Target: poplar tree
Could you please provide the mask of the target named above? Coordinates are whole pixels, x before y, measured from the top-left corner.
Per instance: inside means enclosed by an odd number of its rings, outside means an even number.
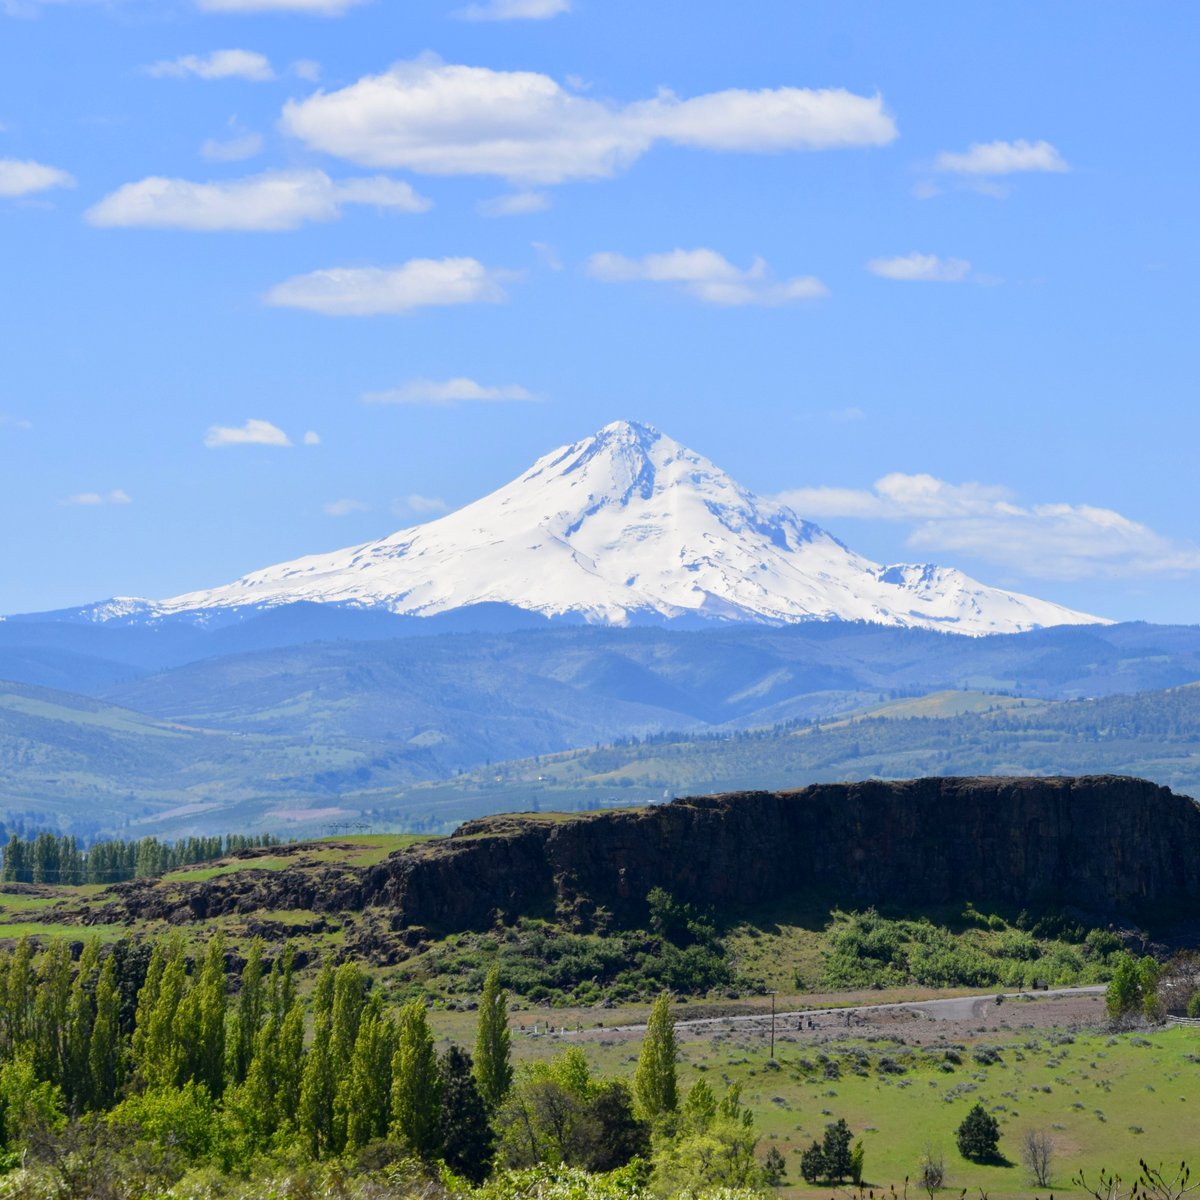
[[[93,938],[85,946],[78,963],[70,997],[66,1055],[68,1062],[64,1090],[75,1111],[91,1109],[94,1104],[94,1090],[89,1058],[95,1014],[95,991],[99,957],[99,943]]]
[[[72,959],[70,949],[64,940],[54,939],[42,953],[37,964],[36,995],[34,1001],[34,1067],[38,1079],[62,1087],[68,1083],[69,1057],[67,1040],[72,989]]]
[[[646,1119],[653,1122],[675,1111],[678,1103],[676,1068],[677,1046],[668,993],[664,992],[655,1001],[650,1012],[635,1074],[634,1089],[641,1115]]]
[[[386,1137],[389,1128],[392,1062],[396,1039],[394,1023],[384,1012],[381,998],[377,992],[368,1002],[362,1014],[348,1071],[339,1087],[335,1103],[337,1124],[345,1126],[345,1148],[358,1149],[375,1139]]]
[[[233,1082],[240,1083],[245,1080],[253,1056],[255,1039],[263,1017],[263,939],[256,936],[251,942],[242,973],[235,1011],[231,1041],[231,1074]]]
[[[508,1022],[508,994],[500,986],[499,968],[494,964],[487,972],[479,1006],[473,1068],[479,1091],[486,1105],[493,1110],[497,1109],[509,1091],[513,1075],[510,1060],[511,1037]]]
[[[339,1079],[348,1071],[362,1013],[366,1002],[367,980],[365,974],[357,964],[347,960],[338,967],[334,976],[330,1025],[330,1046],[333,1065]]]
[[[7,1057],[13,1057],[33,1039],[34,1007],[37,992],[33,948],[28,938],[22,938],[9,957],[5,974],[4,1004],[0,1018],[3,1028],[3,1048]]]
[[[294,1125],[298,1119],[304,1066],[304,1012],[302,1003],[294,998],[281,1024],[278,1041],[276,1098],[280,1125]]]
[[[437,1154],[441,1145],[440,1114],[442,1084],[433,1038],[423,1001],[416,1000],[403,1007],[400,1015],[397,1048],[392,1061],[392,1115],[394,1130],[406,1140],[418,1157],[430,1162]]]
[[[131,1043],[131,1048],[135,1069],[144,1077],[143,1064],[147,1061],[151,1019],[158,1002],[166,960],[166,948],[163,942],[158,942],[154,945],[144,981],[138,991]]]
[[[93,1104],[100,1109],[106,1109],[114,1103],[123,1080],[124,1070],[124,1058],[120,1027],[121,998],[117,983],[116,961],[110,954],[105,959],[99,973],[95,991],[95,1014],[92,1026],[88,1056]]]
[[[207,1087],[212,1097],[219,1097],[224,1090],[225,1078],[227,992],[225,966],[225,938],[219,931],[209,940],[203,965],[193,985],[195,1028],[181,1030],[182,1035],[191,1039],[192,1052],[189,1075]]]
[[[299,1095],[298,1122],[301,1134],[313,1156],[319,1158],[330,1149],[333,1133],[332,1122],[336,1083],[330,1058],[330,1031],[334,985],[334,973],[331,964],[326,962],[319,973],[314,990],[313,1009],[313,1041],[304,1062]]]
[[[173,1087],[182,1083],[186,1060],[187,1040],[193,1031],[177,1026],[178,1011],[188,997],[186,957],[182,938],[176,937],[171,942],[164,959],[153,1005],[149,1011],[139,1064],[139,1072],[149,1089]],[[139,1019],[141,1015],[141,1005],[139,997]]]

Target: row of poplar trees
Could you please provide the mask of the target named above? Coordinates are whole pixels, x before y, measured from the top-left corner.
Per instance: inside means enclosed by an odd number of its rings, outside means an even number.
[[[130,1097],[201,1095],[236,1133],[243,1154],[286,1141],[303,1145],[316,1158],[337,1155],[385,1138],[399,1139],[426,1161],[440,1159],[469,1179],[480,1181],[488,1172],[494,1147],[489,1116],[504,1099],[512,1080],[506,998],[494,968],[487,976],[481,999],[474,1057],[453,1044],[439,1056],[421,1000],[390,1011],[357,963],[325,964],[318,973],[308,1014],[297,992],[290,946],[267,969],[261,939],[252,942],[235,995],[227,987],[225,940],[218,933],[191,965],[182,938],[159,941],[148,954],[126,943],[103,955],[97,942],[88,943],[76,964],[66,942],[52,942],[39,954],[25,941],[0,960],[0,1065],[0,1074],[16,1065],[68,1115],[109,1111]],[[4,1128],[4,1141],[11,1145],[16,1131]]]

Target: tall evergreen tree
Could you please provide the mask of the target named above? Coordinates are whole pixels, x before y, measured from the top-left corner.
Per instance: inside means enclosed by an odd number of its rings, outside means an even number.
[[[669,996],[665,991],[655,1001],[651,1009],[634,1079],[634,1090],[640,1112],[644,1118],[653,1122],[675,1111],[678,1103],[676,1064],[677,1048],[673,1017],[671,1013]]]
[[[511,1036],[508,1024],[508,993],[500,987],[499,968],[494,964],[486,974],[479,1007],[473,1069],[478,1088],[486,1105],[493,1110],[497,1109],[507,1094],[512,1082],[512,1069],[510,1059]]]
[[[477,1185],[486,1179],[493,1158],[495,1138],[488,1119],[488,1111],[477,1084],[470,1055],[457,1046],[451,1045],[439,1061],[442,1087],[440,1125],[442,1132],[442,1156],[446,1164],[457,1174]]]
[[[441,1146],[440,1116],[442,1084],[432,1035],[423,1001],[417,1000],[405,1005],[400,1014],[397,1048],[392,1062],[392,1107],[393,1127],[419,1157],[428,1162],[435,1158]]]

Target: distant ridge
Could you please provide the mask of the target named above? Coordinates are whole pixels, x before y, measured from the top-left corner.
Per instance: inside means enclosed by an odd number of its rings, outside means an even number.
[[[547,618],[608,625],[721,621],[784,625],[808,621],[865,621],[894,626],[931,628],[972,635],[1019,632],[1056,625],[1104,623],[1101,619],[1032,597],[987,586],[953,569],[926,564],[880,566],[781,504],[755,496],[702,456],[647,425],[618,420],[594,435],[546,454],[513,482],[451,514],[362,545],[305,557],[253,572],[230,584],[159,601],[119,597],[56,617],[97,622],[145,623],[183,617],[207,625],[237,614],[299,603],[346,606],[420,617],[505,606]]]

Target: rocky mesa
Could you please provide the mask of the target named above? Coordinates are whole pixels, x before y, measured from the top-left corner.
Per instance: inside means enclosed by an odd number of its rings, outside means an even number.
[[[1114,776],[1066,778],[937,778],[816,785],[792,791],[738,793],[682,798],[658,807],[575,814],[494,816],[466,823],[451,836],[397,852],[374,866],[236,872],[201,882],[168,884],[145,880],[116,886],[105,919],[165,918],[179,924],[227,913],[305,910],[318,914],[369,910],[392,931],[411,931],[412,936],[484,928],[522,916],[552,916],[586,929],[602,909],[620,924],[643,919],[646,895],[654,887],[726,915],[758,905],[816,898],[843,906],[906,905],[920,908],[963,902],[1035,910],[1068,908],[1099,917],[1127,920],[1168,913],[1178,917],[1200,908],[1200,805],[1144,780]]]

